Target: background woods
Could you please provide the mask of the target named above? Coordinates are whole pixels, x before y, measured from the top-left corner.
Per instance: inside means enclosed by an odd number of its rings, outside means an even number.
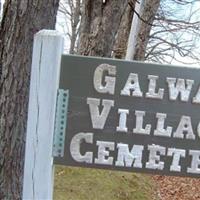
[[[200,24],[199,17],[200,5],[198,0],[122,0],[60,0],[45,0],[41,1],[33,0],[6,0],[4,4],[3,14],[0,18],[1,22],[0,29],[0,156],[0,199],[21,199],[23,174],[24,156],[24,146],[26,139],[26,128],[31,62],[32,49],[33,45],[33,37],[35,33],[42,29],[54,29],[57,15],[57,29],[64,32],[66,39],[66,52],[88,56],[94,56],[120,58],[124,58],[128,55],[128,59],[142,60],[146,62],[167,63],[186,63],[199,64],[199,34]],[[80,176],[84,176],[84,171],[76,171]],[[57,174],[66,172],[61,169]],[[60,3],[58,15],[56,14]],[[75,173],[70,168],[70,173]],[[2,7],[2,1],[0,1],[0,7]],[[112,172],[110,176],[115,176]]]
[[[127,47],[129,35],[130,32],[134,14],[138,24],[133,26],[131,37],[135,42],[135,44],[129,42],[129,45],[132,49],[130,57],[138,60],[144,60],[149,62],[170,63],[184,63],[193,64],[199,62],[198,52],[199,32],[200,21],[199,20],[199,4],[197,0],[183,0],[179,1],[173,0],[163,0],[147,1],[149,0],[138,1],[139,10],[134,6],[137,1],[133,0],[123,2],[125,7],[118,7],[118,9],[122,10],[122,15],[114,26],[119,26],[117,31],[110,32],[107,29],[107,35],[112,34],[115,42],[109,42],[111,50],[111,54],[110,56],[118,58],[125,58]],[[91,6],[88,1],[83,1],[77,8],[81,10],[78,13],[79,19],[76,37],[76,44],[83,43],[80,36],[84,34],[80,30],[80,25],[81,15],[84,18],[82,22],[84,25],[85,13],[89,7],[84,7],[86,4]],[[64,10],[72,10],[68,8],[68,4],[75,6],[69,6],[75,9],[78,1],[68,0],[63,0],[60,7],[62,13],[66,15],[60,15],[61,18],[70,19],[74,18],[74,12],[64,12]],[[69,36],[69,39],[73,38],[71,44],[75,43],[72,28],[70,28],[70,20],[63,21],[61,20],[58,27],[65,29],[65,33]],[[91,26],[87,30],[94,34],[95,34],[96,26]],[[74,52],[72,53],[80,52],[80,48],[77,52],[77,47],[75,44]],[[107,5],[108,1],[104,3],[101,1],[103,8]],[[110,21],[114,20],[114,15],[109,16]],[[102,14],[99,14],[95,16],[99,19]],[[105,18],[108,12],[103,12]],[[96,19],[91,21],[96,24]],[[103,38],[105,42],[108,36]],[[87,24],[91,24],[89,20]],[[89,37],[93,37],[91,33]]]

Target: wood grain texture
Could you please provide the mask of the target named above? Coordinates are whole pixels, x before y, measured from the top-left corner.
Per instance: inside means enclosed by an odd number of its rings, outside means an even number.
[[[23,172],[24,164],[24,154],[26,134],[27,115],[30,79],[31,63],[33,43],[33,35],[42,29],[54,29],[56,20],[56,16],[58,5],[58,0],[44,0],[40,1],[36,0],[7,0],[4,4],[4,11],[0,27],[0,125],[0,199],[22,199]]]
[[[51,31],[43,30],[36,34],[34,42],[33,57],[31,79],[28,114],[27,135],[26,144],[25,165],[24,172],[23,195],[23,199],[52,199],[53,181],[53,162],[52,151],[54,127],[54,121],[56,105],[57,90],[59,82],[60,66],[60,61],[63,50],[63,38],[55,31]]]

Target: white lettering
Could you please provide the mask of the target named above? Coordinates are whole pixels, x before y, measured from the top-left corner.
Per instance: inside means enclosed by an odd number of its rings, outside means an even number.
[[[181,157],[185,157],[185,150],[181,149],[169,148],[168,151],[167,155],[169,156],[173,156],[173,158],[172,163],[170,167],[170,171],[180,172],[181,171],[180,160]]]
[[[129,114],[129,110],[123,109],[118,109],[118,114],[120,114],[119,117],[119,126],[117,127],[117,131],[120,132],[127,132],[128,130],[126,125],[127,119],[127,115]]]
[[[118,153],[117,160],[115,164],[117,166],[121,166],[132,167],[132,166],[136,168],[142,168],[142,154],[144,147],[140,145],[133,145],[132,149],[133,150],[129,151],[129,146],[126,144],[119,143],[118,145],[117,143]],[[134,161],[134,165],[133,163]]]
[[[160,77],[152,75],[148,75],[149,83],[148,92],[146,94],[146,98],[162,99],[163,99],[164,91],[164,89],[159,89],[157,94],[156,92],[156,80]]]
[[[174,132],[174,137],[177,138],[182,138],[183,140],[184,136],[184,132],[186,135],[186,139],[190,139],[194,140],[195,139],[195,135],[194,135],[192,126],[191,121],[191,117],[187,116],[182,116],[178,126],[176,132]]]
[[[97,141],[96,143],[98,147],[98,158],[95,158],[95,163],[97,164],[108,165],[112,165],[113,163],[113,157],[109,157],[109,152],[108,150],[114,151],[115,145],[115,143],[113,142],[107,142],[101,141]]]
[[[188,168],[187,171],[188,173],[199,174],[200,174],[200,167],[199,169],[200,163],[200,151],[196,150],[189,150],[189,155],[193,156],[192,157],[191,166],[191,168]]]
[[[114,105],[114,101],[112,100],[103,100],[102,102],[103,108],[101,113],[100,115],[99,107],[100,103],[100,99],[92,98],[87,98],[87,103],[89,106],[90,114],[93,128],[98,129],[103,129],[109,113],[110,113],[111,107],[115,106]]]
[[[200,86],[196,95],[193,99],[193,103],[199,104],[200,102]]]
[[[156,113],[156,117],[158,118],[157,123],[157,127],[155,131],[154,130],[154,135],[157,136],[171,137],[172,129],[172,127],[168,126],[167,127],[165,130],[164,127],[165,120],[167,116],[165,113]]]
[[[176,78],[168,78],[167,76],[167,80],[169,89],[169,99],[175,101],[179,95],[180,92],[180,97],[181,101],[186,102],[189,100],[190,93],[192,88],[192,86],[194,82],[193,80],[185,79],[187,80],[181,79],[179,79],[176,81]],[[185,86],[185,82],[186,80],[186,85],[188,86]],[[176,82],[176,86],[175,85]]]
[[[78,162],[92,163],[93,155],[93,153],[91,152],[86,152],[85,155],[81,155],[80,150],[80,146],[82,142],[85,142],[91,144],[93,143],[93,133],[80,133],[76,135],[72,138],[70,145],[70,152],[73,159]]]
[[[104,87],[102,83],[103,81],[103,76],[105,72],[108,72],[109,75],[116,75],[116,66],[114,66],[107,64],[100,64],[96,69],[94,73],[93,81],[94,85],[94,89],[95,88],[97,92],[102,93],[114,94],[115,88],[116,78],[114,77],[109,76],[105,76],[105,85]]]
[[[144,129],[143,126],[143,119],[145,115],[145,112],[143,111],[135,111],[136,119],[136,128],[133,129],[133,133],[141,134],[145,134],[149,135],[151,130],[151,125],[149,124],[146,125]]]
[[[143,94],[140,88],[138,77],[138,74],[130,73],[127,81],[124,88],[121,92],[121,95],[129,96],[142,97]]]
[[[146,168],[149,169],[154,169],[163,170],[164,166],[164,162],[161,162],[160,159],[160,155],[165,155],[166,148],[158,145],[154,145],[155,144],[151,145],[148,145],[149,155],[149,160],[146,164]],[[158,154],[159,152],[159,156]]]

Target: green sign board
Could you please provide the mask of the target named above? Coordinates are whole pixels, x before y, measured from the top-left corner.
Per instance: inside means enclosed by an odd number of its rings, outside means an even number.
[[[200,177],[200,69],[195,68],[150,64],[109,59],[63,55],[62,59],[59,88],[65,90],[69,91],[67,122],[65,133],[65,139],[64,156],[54,158],[55,164],[60,164],[70,166],[77,166],[139,172],[151,173],[169,175]]]

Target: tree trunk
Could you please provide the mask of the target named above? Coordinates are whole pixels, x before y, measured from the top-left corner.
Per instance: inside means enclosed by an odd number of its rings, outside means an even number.
[[[131,33],[130,31],[129,41],[132,41],[132,43],[128,45],[133,45],[132,49],[131,47],[131,53],[128,48],[127,55],[127,59],[139,60],[143,60],[145,59],[145,55],[146,49],[149,39],[149,37],[153,22],[158,9],[160,4],[160,0],[141,0],[142,4],[139,10],[139,12],[134,14],[134,17],[138,18],[135,24],[132,24],[132,26],[138,26],[134,28],[133,27]]]
[[[55,25],[58,6],[58,0],[44,0],[40,1],[36,0],[7,0],[5,3],[3,16],[0,31],[0,67],[1,71],[0,94],[0,160],[0,199],[21,199],[23,175],[24,157],[25,136],[27,117],[27,111],[31,62],[33,39],[33,35],[40,30],[45,28],[48,29],[53,29]]]
[[[80,21],[80,14],[81,4],[80,0],[76,0],[74,5],[75,6],[71,7],[71,27],[72,31],[71,38],[70,49],[69,53],[72,54],[76,53],[75,52],[75,48],[77,39],[78,31],[78,25]]]
[[[149,37],[153,22],[158,9],[160,4],[160,0],[146,0],[143,11],[141,14],[142,21],[138,36],[137,41],[134,58],[136,60],[143,60],[145,59],[145,55],[146,49],[149,39]]]
[[[113,57],[120,59],[121,59],[125,58],[126,52],[128,41],[128,39],[131,27],[132,20],[134,11],[133,12],[134,5],[131,5],[133,6],[128,5],[125,12],[123,16],[118,30],[116,39],[113,51]],[[135,1],[131,1],[134,3],[135,3]]]
[[[104,0],[106,1],[98,0],[83,0],[82,17],[81,21],[80,34],[79,42],[78,47],[78,54],[85,55],[110,57],[112,52],[115,40],[116,35],[120,24],[121,19],[125,10],[127,6],[128,0]]]

